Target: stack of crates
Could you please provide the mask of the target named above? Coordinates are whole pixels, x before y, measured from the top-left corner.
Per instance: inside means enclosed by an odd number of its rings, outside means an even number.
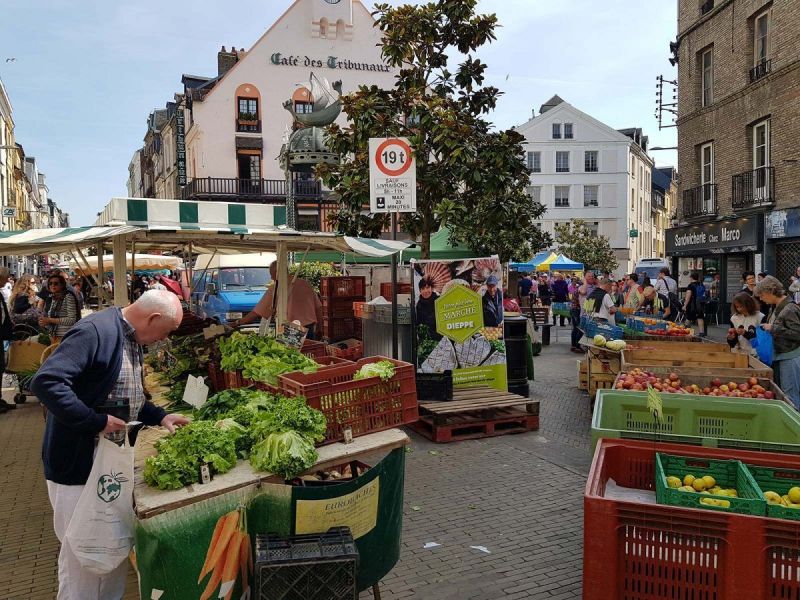
[[[353,302],[365,302],[365,276],[340,276],[338,277],[322,277],[320,283],[320,294],[322,305],[323,321],[320,325],[320,334],[323,340],[330,343],[348,339],[361,337],[361,320],[355,317]]]

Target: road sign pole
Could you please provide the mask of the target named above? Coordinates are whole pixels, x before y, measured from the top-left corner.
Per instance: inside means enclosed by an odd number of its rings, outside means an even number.
[[[398,283],[397,272],[398,264],[397,259],[397,253],[392,254],[391,271],[392,295],[392,357],[398,361],[399,331],[398,321],[397,290]],[[397,241],[397,212],[393,212],[391,217],[392,223],[392,239]]]

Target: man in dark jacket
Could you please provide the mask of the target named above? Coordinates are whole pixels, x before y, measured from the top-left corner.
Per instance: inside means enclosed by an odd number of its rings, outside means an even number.
[[[498,278],[491,274],[486,281],[486,290],[482,300],[484,324],[485,327],[497,327],[503,324],[503,295],[497,287],[498,283]]]
[[[114,307],[94,314],[82,320],[67,332],[60,345],[44,363],[31,383],[31,389],[48,410],[42,453],[49,497],[53,508],[55,533],[62,544],[59,556],[59,599],[91,600],[120,599],[124,595],[127,567],[125,563],[106,576],[97,576],[82,567],[63,538],[92,467],[97,437],[104,434],[115,441],[123,441],[127,421],[139,420],[146,425],[162,425],[173,433],[175,427],[189,422],[183,416],[169,414],[145,399],[141,347],[165,339],[181,322],[182,310],[179,299],[172,292],[152,290],[146,293],[135,303],[122,309]]]

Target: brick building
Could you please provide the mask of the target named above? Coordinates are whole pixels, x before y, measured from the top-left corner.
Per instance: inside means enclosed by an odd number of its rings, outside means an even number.
[[[667,252],[679,272],[699,270],[707,277],[721,273],[723,304],[741,288],[741,273],[746,270],[767,270],[786,280],[800,262],[800,214],[794,215],[800,205],[800,169],[797,140],[800,136],[800,3],[792,0],[678,0],[678,150],[680,178],[679,200],[673,228],[667,232]]]

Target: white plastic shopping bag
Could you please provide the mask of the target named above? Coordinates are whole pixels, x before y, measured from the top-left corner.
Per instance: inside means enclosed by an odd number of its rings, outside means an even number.
[[[127,437],[122,447],[100,436],[92,469],[66,532],[66,540],[78,560],[84,568],[98,575],[110,573],[126,559],[134,543],[133,478],[134,466],[134,450],[128,443]]]

